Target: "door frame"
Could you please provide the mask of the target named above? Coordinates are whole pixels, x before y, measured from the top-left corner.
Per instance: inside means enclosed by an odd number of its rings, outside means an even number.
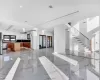
[[[44,36],[45,36],[45,39],[47,38],[46,37],[46,35],[40,35],[39,36],[39,49],[40,49],[46,48],[46,44],[45,44],[45,47],[43,47],[43,42],[44,44],[43,40],[44,42],[43,37]],[[40,36],[42,36],[42,44],[40,48],[40,45]],[[46,40],[45,40],[45,43],[47,42],[46,41]]]
[[[47,36],[47,48],[49,48],[52,47],[52,37],[53,36]],[[49,37],[50,40],[50,38],[51,37],[51,47],[50,45],[50,41],[49,39],[49,47],[48,46],[48,37]]]

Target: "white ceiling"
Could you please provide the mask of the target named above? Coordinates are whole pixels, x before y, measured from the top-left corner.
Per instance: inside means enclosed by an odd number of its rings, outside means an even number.
[[[89,17],[96,16],[94,15],[99,15],[100,11],[100,0],[0,0],[0,29],[6,29],[10,26],[12,25],[14,26],[10,29],[14,31],[16,30],[17,31],[22,31],[22,28],[24,28],[28,30],[32,29],[34,27],[40,27],[48,29],[55,26],[56,25],[60,24],[64,24],[68,22],[69,21],[75,22],[82,19]],[[68,13],[76,12],[74,11],[79,11],[79,13],[74,14],[57,20],[49,22],[50,23],[44,23],[46,22],[62,16],[65,15],[70,14]],[[49,8],[49,5],[52,5],[53,7],[54,8]],[[22,8],[19,7],[22,6]],[[25,22],[26,21],[28,22]]]

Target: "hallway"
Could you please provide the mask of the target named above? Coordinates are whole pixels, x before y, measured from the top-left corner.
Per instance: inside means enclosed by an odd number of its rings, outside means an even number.
[[[0,80],[100,80],[100,0],[5,0],[0,0]]]
[[[68,55],[66,51],[66,54],[54,53],[53,54],[53,49],[51,48],[47,48],[49,49],[34,50],[36,51],[30,50],[18,52],[6,53],[5,51],[5,54],[0,56],[0,60],[3,62],[0,62],[0,80],[4,80],[6,78],[7,74],[10,70],[13,65],[18,57],[22,59],[21,60],[19,64],[17,69],[13,78],[13,80],[99,80],[100,75],[96,73],[96,70],[94,73],[93,68],[94,67],[91,63],[92,60],[94,60],[98,62],[100,61],[97,58],[96,60],[91,58],[89,58],[78,56],[72,55]]]

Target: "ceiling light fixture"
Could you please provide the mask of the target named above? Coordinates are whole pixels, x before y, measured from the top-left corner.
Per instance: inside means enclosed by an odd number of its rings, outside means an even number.
[[[25,22],[27,22],[26,20]]]
[[[24,7],[20,5],[20,8]]]
[[[34,30],[37,30],[37,28],[34,28]]]
[[[49,8],[53,8],[52,4],[51,6],[50,4]]]
[[[25,32],[25,28],[22,28],[23,32]]]
[[[45,32],[45,30],[42,30],[42,34],[46,33]]]

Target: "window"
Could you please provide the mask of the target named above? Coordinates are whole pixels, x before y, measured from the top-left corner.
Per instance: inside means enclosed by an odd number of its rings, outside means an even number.
[[[99,26],[99,16],[97,16],[93,18],[87,18],[87,32],[88,32],[94,29]]]
[[[11,41],[16,41],[16,36],[15,35],[11,35],[10,38]]]
[[[16,41],[16,36],[14,35],[4,35],[3,38],[3,42],[5,42]]]
[[[27,39],[30,39],[30,34],[27,34]]]
[[[10,36],[8,35],[4,35],[3,38],[4,41],[10,41]]]

